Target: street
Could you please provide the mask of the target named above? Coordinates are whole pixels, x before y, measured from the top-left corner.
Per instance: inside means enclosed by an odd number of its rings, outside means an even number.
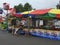
[[[20,35],[18,38],[17,36],[13,36],[13,35],[5,31],[0,31],[0,45],[60,45],[60,41],[52,40],[44,38],[40,38],[31,36],[26,36]]]

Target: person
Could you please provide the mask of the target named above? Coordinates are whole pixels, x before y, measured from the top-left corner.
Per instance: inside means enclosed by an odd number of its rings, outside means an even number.
[[[15,32],[15,28],[16,27],[12,26],[12,33],[14,36]]]
[[[13,18],[11,21],[12,31],[13,36],[15,33],[16,22],[16,18]]]
[[[8,26],[8,33],[12,33],[12,27],[10,26]]]
[[[16,19],[15,18],[11,20],[11,25],[14,25],[15,27],[16,23]]]
[[[20,25],[18,31],[16,32],[18,36],[19,35],[21,34],[24,35],[25,33],[25,31],[23,29],[23,25]]]

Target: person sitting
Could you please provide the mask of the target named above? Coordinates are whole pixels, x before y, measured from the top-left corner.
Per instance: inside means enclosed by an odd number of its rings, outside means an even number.
[[[25,31],[23,29],[23,25],[20,25],[20,26],[17,32],[15,32],[19,35],[21,34],[24,35],[25,33]]]

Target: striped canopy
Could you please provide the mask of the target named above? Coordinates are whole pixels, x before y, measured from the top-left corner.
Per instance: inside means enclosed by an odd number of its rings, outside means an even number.
[[[16,13],[11,16],[19,17],[18,18],[22,17],[22,14],[20,13]]]
[[[35,10],[30,13],[31,14],[36,15],[40,15],[38,14],[42,15],[40,14],[45,14],[49,12],[51,9],[42,9],[38,10]]]
[[[29,13],[35,10],[30,10],[32,11],[27,11],[20,13],[23,14],[31,14]]]
[[[26,11],[19,14],[15,14],[14,16],[19,17],[25,17],[26,18],[30,16],[33,18],[35,17],[36,18],[60,18],[60,9],[42,9],[40,10],[36,10]]]
[[[35,18],[47,19],[55,18],[57,16],[54,14],[48,13],[46,14],[35,16]]]
[[[26,11],[21,13],[22,15],[22,17],[26,18],[30,16],[33,18],[34,16],[29,13],[35,10],[30,10],[32,11]]]
[[[56,14],[60,14],[60,9],[51,9],[48,13]]]
[[[56,18],[60,18],[60,9],[52,9],[47,13],[55,14],[56,16]]]
[[[60,14],[56,14],[56,18],[60,18]]]

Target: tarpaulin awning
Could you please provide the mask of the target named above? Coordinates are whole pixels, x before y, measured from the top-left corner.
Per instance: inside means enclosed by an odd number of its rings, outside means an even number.
[[[60,9],[51,9],[48,13],[56,14],[60,14]]]
[[[35,18],[47,19],[54,18],[57,16],[55,14],[51,14],[47,13],[47,14],[35,16]]]
[[[20,13],[23,14],[31,14],[29,13],[35,10],[30,10],[32,11],[27,11]]]
[[[29,14],[27,15],[31,18],[35,18],[35,15]]]
[[[60,18],[60,14],[56,14],[56,18]]]
[[[13,16],[18,17],[22,17],[22,14],[19,12],[12,15]]]
[[[21,16],[25,18],[29,17],[30,12],[34,11],[32,10],[31,11],[27,11],[20,13],[23,15]]]
[[[30,13],[31,14],[36,14],[34,15],[43,14],[49,13],[47,12],[51,10],[49,9],[43,9],[39,10],[35,10]]]
[[[24,14],[21,16],[25,18],[29,17],[34,18],[35,16],[36,15],[28,14]]]
[[[22,14],[15,14],[16,17],[22,17]]]
[[[23,14],[22,16],[23,18],[27,18],[28,16],[28,14]]]
[[[21,13],[22,15],[22,17],[26,18],[30,16],[32,17],[34,16],[29,13],[35,10],[30,10],[32,11],[26,11]]]

